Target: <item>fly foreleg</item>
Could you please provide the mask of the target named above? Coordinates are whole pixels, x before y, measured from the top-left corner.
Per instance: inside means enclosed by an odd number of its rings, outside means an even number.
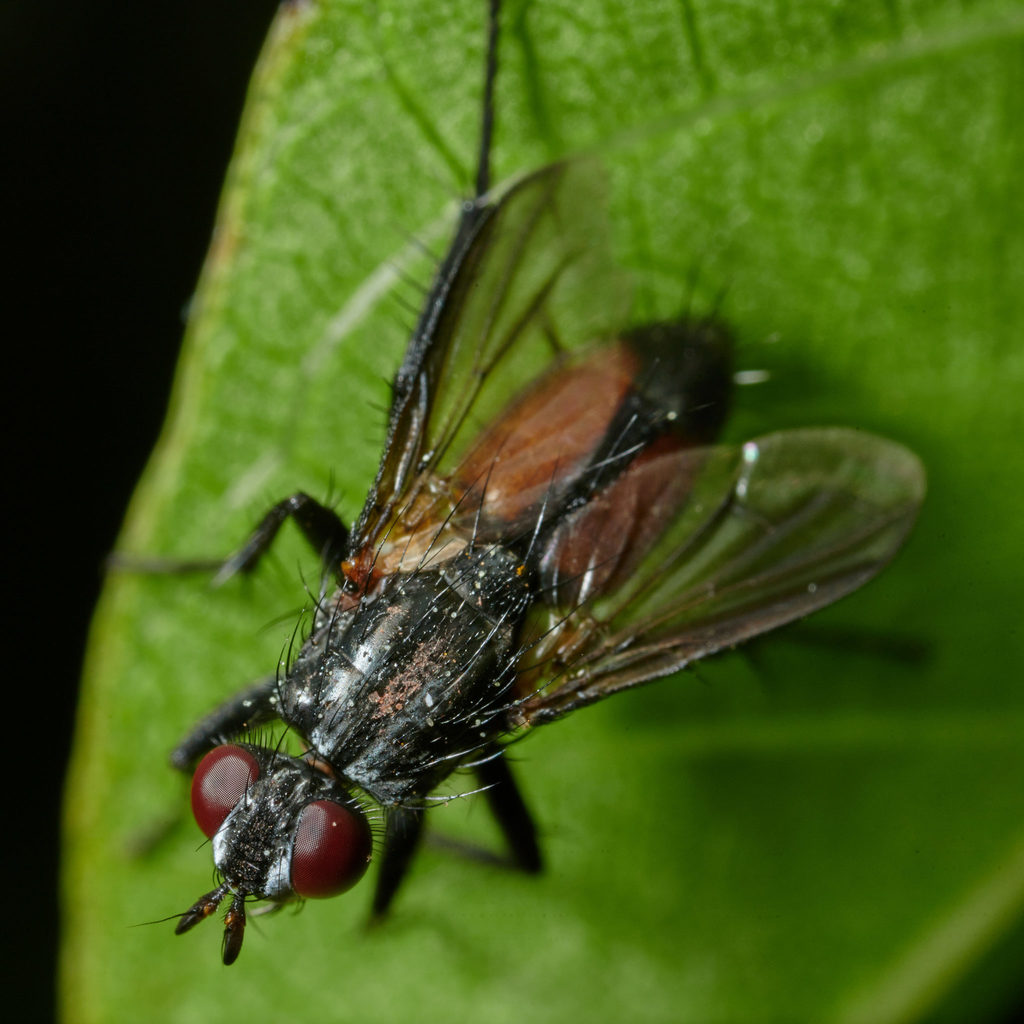
[[[376,888],[373,900],[371,922],[377,921],[385,916],[418,847],[423,828],[423,810],[416,808],[395,806],[387,808],[384,842]]]
[[[171,753],[170,760],[173,767],[186,772],[190,771],[201,756],[214,747],[235,737],[252,727],[274,719],[278,716],[278,681],[276,676],[269,676],[239,692],[220,705],[202,719],[177,745]]]

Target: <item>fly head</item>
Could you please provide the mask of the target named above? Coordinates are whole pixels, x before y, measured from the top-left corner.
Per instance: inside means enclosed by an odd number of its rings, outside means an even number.
[[[223,962],[232,963],[240,951],[245,927],[245,900],[268,900],[277,905],[304,898],[321,898],[340,894],[355,885],[368,868],[372,846],[370,828],[360,805],[318,764],[250,744],[237,743],[218,746],[205,755],[194,773],[191,793],[192,809],[199,827],[211,840],[215,866],[223,882],[202,897],[181,918],[176,930],[179,935],[212,914],[229,893],[233,898],[225,918]]]

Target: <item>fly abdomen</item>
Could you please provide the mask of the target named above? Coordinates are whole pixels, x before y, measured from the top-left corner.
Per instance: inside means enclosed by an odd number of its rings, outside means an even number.
[[[313,635],[305,645],[284,685],[283,716],[302,733],[323,760],[386,805],[424,794],[450,773],[461,759],[507,728],[504,711],[512,670],[511,657],[517,629],[531,597],[522,567],[505,548],[493,547],[483,551],[467,550],[438,567],[400,576],[340,625]]]
[[[714,441],[728,413],[732,386],[732,339],[716,320],[686,318],[652,324],[623,333],[618,339],[557,364],[509,404],[467,452],[451,478],[451,491],[461,502],[455,521],[466,520],[477,536],[514,545],[531,537],[541,520],[550,523],[582,505],[613,483],[645,452],[656,446],[662,451],[708,445]]]
[[[632,397],[640,443],[648,443],[652,437],[669,430],[686,446],[708,445],[716,440],[730,409],[733,384],[733,341],[723,324],[713,319],[685,319],[651,324],[624,333],[623,341],[640,360]],[[617,417],[625,430],[629,427],[625,402]],[[614,425],[607,436],[615,437]]]

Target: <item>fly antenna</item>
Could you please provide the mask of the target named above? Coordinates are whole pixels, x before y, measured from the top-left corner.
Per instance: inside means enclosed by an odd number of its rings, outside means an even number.
[[[478,200],[490,190],[490,152],[493,138],[494,118],[494,88],[497,70],[497,52],[499,33],[500,9],[500,0],[489,0],[487,54],[486,59],[479,156],[475,190],[475,196]]]

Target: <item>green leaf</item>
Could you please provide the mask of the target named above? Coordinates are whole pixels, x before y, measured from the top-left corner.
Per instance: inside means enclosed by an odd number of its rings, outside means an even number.
[[[549,870],[530,880],[427,848],[385,927],[363,931],[369,888],[253,923],[239,963],[221,966],[216,922],[174,939],[171,925],[130,926],[182,911],[210,886],[210,855],[186,814],[186,788],[162,755],[210,706],[275,665],[316,568],[290,529],[255,581],[211,591],[199,579],[113,574],[96,615],[67,801],[63,1001],[68,1021],[370,1019],[432,1021],[909,1021],[954,1011],[981,1021],[1011,998],[1022,968],[1024,738],[1021,437],[1024,384],[1024,12],[1010,0],[814,0],[766,5],[760,0],[593,0],[584,4],[509,3],[502,42],[495,169],[503,177],[570,153],[596,153],[609,168],[615,258],[636,275],[638,317],[716,305],[738,335],[742,367],[770,371],[769,383],[740,390],[731,439],[795,425],[836,424],[868,428],[909,444],[929,467],[929,493],[916,535],[883,578],[807,624],[678,678],[626,693],[544,730],[516,748],[521,777],[543,831]],[[345,518],[354,518],[376,465],[389,378],[403,351],[402,275],[427,273],[413,238],[443,251],[456,202],[471,182],[481,85],[484,3],[322,1],[286,5],[261,61],[188,335],[166,430],[130,508],[121,549],[186,557],[232,551],[269,503],[297,489],[336,496]],[[469,798],[432,812],[436,832],[496,845],[484,808]],[[928,651],[923,662],[878,652],[868,637],[907,637]],[[144,857],[126,850],[168,813],[181,818]],[[816,646],[822,628],[852,640]]]

